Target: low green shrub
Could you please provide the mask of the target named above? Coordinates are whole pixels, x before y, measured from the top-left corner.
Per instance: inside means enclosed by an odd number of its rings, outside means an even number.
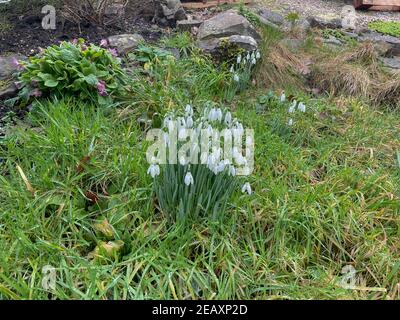
[[[19,77],[19,84],[21,88],[19,95],[23,103],[28,103],[33,97],[50,96],[74,96],[86,101],[96,102],[101,104],[110,103],[113,97],[121,93],[125,80],[125,76],[120,63],[119,59],[115,57],[116,52],[110,49],[102,48],[93,44],[86,45],[82,39],[71,42],[63,42],[59,45],[54,45],[47,48],[37,55],[30,58],[28,62],[19,62],[21,71]]]
[[[373,21],[368,24],[369,29],[374,30],[381,33],[397,37],[400,37],[400,22],[392,21]]]

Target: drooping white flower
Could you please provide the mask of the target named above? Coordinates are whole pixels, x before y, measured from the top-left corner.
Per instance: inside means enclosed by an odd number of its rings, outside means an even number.
[[[298,110],[304,113],[306,111],[306,107],[304,103],[300,102],[302,103],[299,103],[298,108]]]
[[[237,58],[237,64],[240,64],[242,60],[242,58],[240,54]]]
[[[240,80],[239,76],[236,72],[233,77],[233,79],[235,82],[239,82]]]
[[[216,108],[212,108],[209,113],[208,116],[208,120],[212,122],[217,120],[218,116],[218,113]]]
[[[225,163],[224,161],[220,161],[217,166],[217,173],[223,172],[225,169]]]
[[[231,176],[235,176],[236,174],[236,170],[234,166],[232,165],[230,165],[229,168],[228,174]]]
[[[230,69],[230,73],[234,73],[234,65],[232,65]]]
[[[153,164],[151,164],[147,171],[147,174],[150,174],[152,178],[154,178],[160,174],[160,169],[159,165]]]
[[[183,140],[186,139],[187,134],[187,130],[185,128],[181,128],[178,133],[178,138],[179,140]]]
[[[163,123],[163,127],[166,128],[170,127],[169,126],[169,124],[172,120],[172,117],[170,116],[166,116],[164,119]]]
[[[225,123],[226,125],[230,125],[232,120],[232,116],[230,112],[228,111],[225,115]]]
[[[189,104],[187,104],[185,108],[185,114],[188,118],[189,117],[193,116],[193,109],[191,105]]]
[[[222,121],[223,115],[222,111],[219,107],[216,112],[216,121],[217,119],[220,123]]]
[[[186,127],[188,128],[192,128],[193,126],[193,119],[190,115],[186,120]]]
[[[254,59],[256,58],[252,59],[251,63],[253,64],[251,65],[256,65],[256,59]]]
[[[293,119],[289,119],[288,121],[288,125],[291,126],[293,125]]]
[[[260,59],[261,57],[260,51],[257,51],[256,55],[256,59]]]
[[[186,186],[190,186],[190,185],[194,184],[194,180],[192,174],[189,172],[187,172],[184,178],[184,184],[185,182]]]
[[[179,159],[179,163],[183,166],[185,166],[188,162],[185,156],[181,156]]]
[[[284,92],[283,92],[280,97],[280,101],[281,103],[285,102],[286,98],[286,96]]]
[[[246,60],[249,61],[250,59],[250,53],[247,53]]]
[[[163,139],[166,146],[169,146],[170,144],[170,140],[169,135],[168,133],[164,133],[163,135]]]
[[[243,193],[247,192],[249,196],[250,195],[252,194],[252,190],[250,185],[247,181],[243,186],[242,189],[242,193]]]
[[[289,113],[293,113],[295,110],[297,105],[297,101],[295,99],[293,103],[289,108],[288,111]]]

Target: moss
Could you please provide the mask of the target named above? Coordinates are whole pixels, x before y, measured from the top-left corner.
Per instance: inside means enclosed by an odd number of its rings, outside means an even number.
[[[353,38],[347,35],[341,31],[336,29],[331,29],[327,28],[329,29],[323,29],[322,32],[322,36],[326,39],[330,39],[328,38],[333,37],[349,45],[356,45],[357,43],[357,41]]]
[[[370,22],[368,25],[369,29],[374,30],[381,33],[397,37],[400,37],[400,22],[390,21],[391,22],[379,21],[373,21],[375,22]]]

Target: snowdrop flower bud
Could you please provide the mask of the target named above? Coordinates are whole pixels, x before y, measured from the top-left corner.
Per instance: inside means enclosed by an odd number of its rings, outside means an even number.
[[[253,66],[254,65],[256,64],[256,59],[255,58],[251,60],[253,61],[251,62]]]
[[[164,142],[166,146],[169,146],[170,145],[170,141],[168,133],[164,133],[163,136]]]
[[[189,172],[187,172],[184,179],[184,184],[185,182],[186,186],[190,186],[190,185],[194,184],[194,180],[192,174]]]
[[[235,82],[239,82],[240,80],[240,79],[237,73],[235,73],[233,77],[233,79]]]
[[[232,165],[230,165],[229,168],[228,174],[231,176],[235,176],[236,174],[236,170],[234,166]]]
[[[216,108],[212,108],[209,113],[208,118],[209,121],[215,121],[217,117],[217,110]]]
[[[230,125],[232,120],[232,116],[230,112],[228,111],[225,116],[225,123],[226,125]]]
[[[281,103],[285,102],[286,98],[286,96],[284,92],[283,92],[280,97],[280,101]]]
[[[240,54],[237,58],[237,64],[240,64],[242,60],[242,58]]]
[[[152,178],[154,178],[160,174],[160,169],[159,165],[152,164],[148,169],[147,173],[151,175]]]
[[[294,112],[297,105],[297,101],[295,99],[293,103],[289,108],[288,111],[289,113],[293,113]]]
[[[260,59],[261,57],[260,51],[257,51],[256,55],[256,59]]]
[[[223,117],[222,111],[219,107],[216,112],[216,120],[217,120],[221,122]]]
[[[179,130],[178,134],[178,138],[179,140],[183,140],[186,139],[186,133],[187,133],[185,128],[183,128]]]
[[[230,73],[234,73],[234,66],[232,65],[230,69]]]
[[[193,109],[191,105],[189,104],[187,105],[186,105],[185,109],[185,113],[187,117],[189,117],[193,115]]]
[[[289,119],[288,124],[290,126],[294,125],[293,124],[293,119]]]
[[[181,156],[179,159],[179,163],[183,166],[185,166],[187,164],[186,157],[185,156]]]
[[[306,107],[304,103],[301,102],[298,106],[298,110],[299,110],[304,113],[306,111]]]
[[[169,124],[172,120],[172,118],[170,116],[166,116],[164,119],[163,125],[165,128],[169,126]]]
[[[243,193],[247,192],[249,196],[250,195],[252,194],[252,190],[250,185],[247,181],[243,186],[242,189],[242,193]]]
[[[192,128],[193,126],[193,120],[191,116],[189,116],[186,120],[186,124],[187,128]]]
[[[252,59],[250,60],[254,60],[255,59],[255,55],[254,50],[251,54],[250,58]]]

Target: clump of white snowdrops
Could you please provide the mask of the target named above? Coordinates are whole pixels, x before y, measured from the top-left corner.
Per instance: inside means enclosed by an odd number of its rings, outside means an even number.
[[[164,155],[164,160],[158,155],[151,158],[151,164],[147,172],[154,178],[154,192],[161,210],[171,222],[191,220],[198,217],[210,217],[217,220],[225,212],[228,201],[242,179],[237,172],[247,166],[247,160],[235,142],[236,137],[240,141],[245,132],[242,124],[226,109],[222,109],[212,102],[207,102],[201,116],[196,118],[192,107],[188,104],[183,115],[178,112],[168,113],[164,119],[161,133],[162,143],[168,151]],[[251,186],[247,181],[242,188],[242,193],[252,194]],[[220,146],[223,139],[223,148]]]
[[[228,97],[232,98],[237,92],[246,89],[251,79],[252,72],[257,63],[260,58],[261,60],[261,54],[259,50],[256,50],[238,55],[234,64],[232,64],[230,68],[230,72],[232,75],[232,86],[230,91],[229,89]]]
[[[293,126],[294,124],[294,122],[293,117],[296,112],[296,111],[304,113],[306,112],[306,105],[302,102],[298,102],[297,100],[293,100],[292,102],[287,101],[286,98],[284,91],[279,98],[280,102],[281,103],[287,106],[288,102],[289,104],[288,110],[289,118],[287,122],[287,123],[289,126]]]

